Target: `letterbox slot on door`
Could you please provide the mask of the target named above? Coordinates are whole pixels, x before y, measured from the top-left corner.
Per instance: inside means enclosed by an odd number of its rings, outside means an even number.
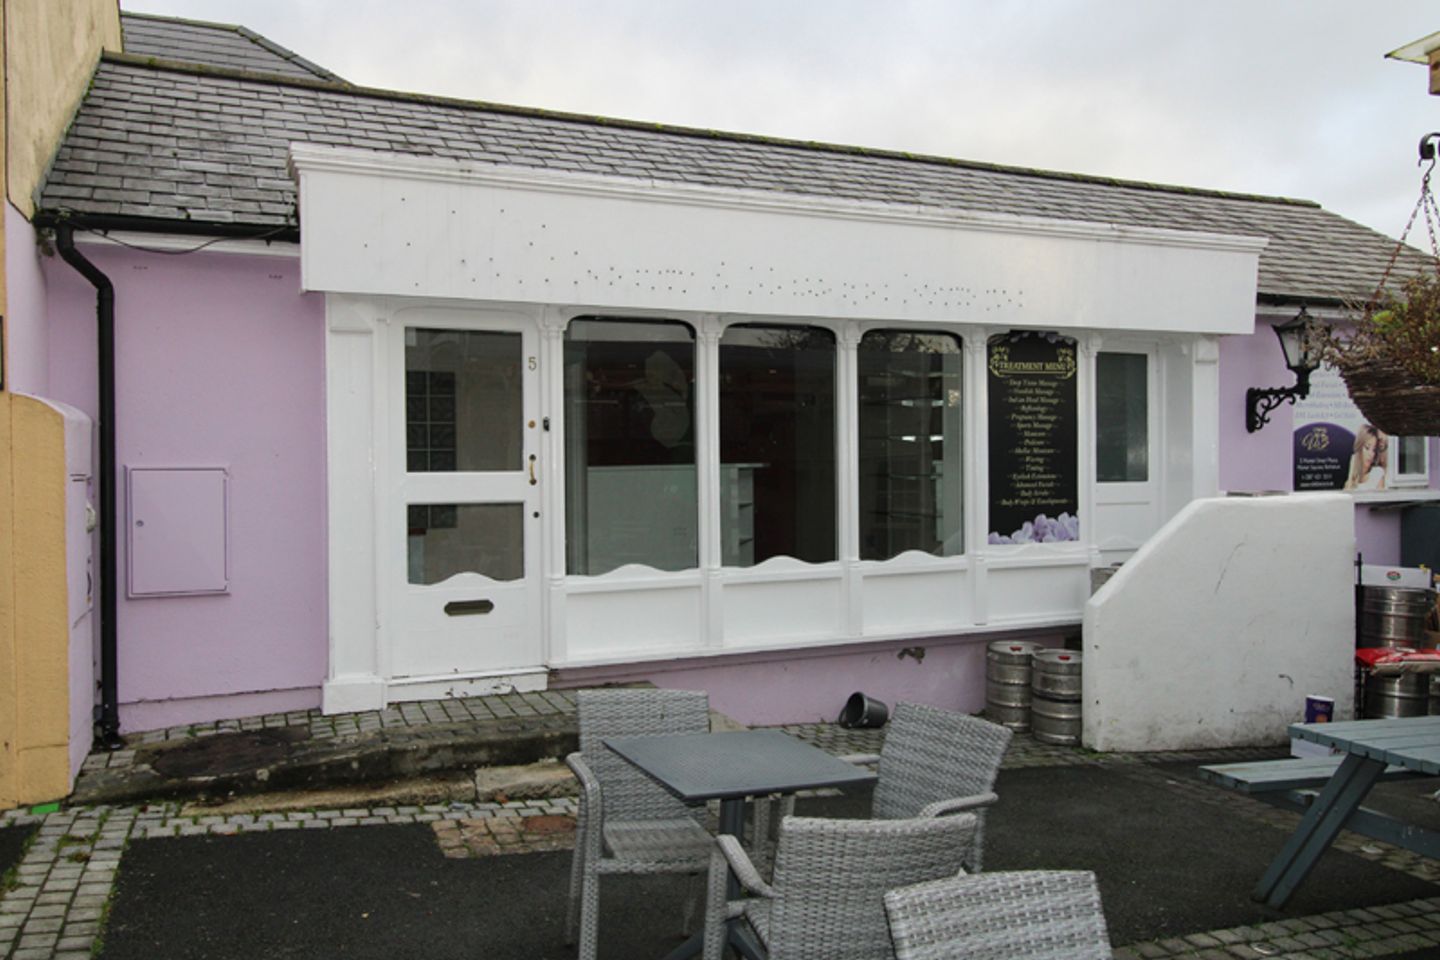
[[[447,615],[456,616],[477,615],[490,613],[494,608],[493,602],[487,599],[479,599],[477,600],[451,601],[445,604],[444,611]]]

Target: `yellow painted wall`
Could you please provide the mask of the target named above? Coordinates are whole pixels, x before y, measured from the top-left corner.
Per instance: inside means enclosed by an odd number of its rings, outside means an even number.
[[[0,392],[0,451],[24,451],[24,456],[0,456],[0,530],[8,532],[8,544],[0,544],[0,808],[60,798],[70,793],[68,734],[69,679],[68,674],[69,640],[65,566],[65,495],[67,486],[63,417],[50,407],[29,397]]]
[[[33,195],[90,81],[102,49],[120,51],[121,37],[118,0],[3,0],[6,59],[6,111],[9,122],[7,165],[7,192],[11,203],[28,218],[34,213]]]
[[[69,793],[68,651],[69,641],[65,562],[65,476],[63,418],[48,406],[4,389],[9,380],[0,359],[0,470],[0,809],[63,797]],[[0,155],[4,162],[7,199],[28,218],[34,214],[33,196],[89,82],[102,49],[120,50],[119,0],[0,0],[0,30],[4,38],[4,60],[0,75]],[[4,218],[0,216],[0,318],[9,316],[4,269]]]

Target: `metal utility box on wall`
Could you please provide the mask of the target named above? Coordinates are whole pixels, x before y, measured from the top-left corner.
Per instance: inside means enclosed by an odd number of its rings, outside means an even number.
[[[226,593],[228,589],[228,471],[218,467],[192,467],[170,468],[128,467],[127,595],[132,598]]]

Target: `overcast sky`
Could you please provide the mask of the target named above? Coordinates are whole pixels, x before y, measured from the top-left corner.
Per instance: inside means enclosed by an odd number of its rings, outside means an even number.
[[[1440,30],[1440,4],[1429,0],[729,0],[122,0],[123,9],[245,25],[357,84],[480,100],[1132,179],[1309,199],[1393,236],[1400,232],[1420,192],[1415,146],[1423,132],[1440,129],[1440,96],[1428,96],[1425,67],[1384,59],[1385,52]]]

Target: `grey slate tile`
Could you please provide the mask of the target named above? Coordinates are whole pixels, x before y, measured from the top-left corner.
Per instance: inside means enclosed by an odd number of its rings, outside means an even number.
[[[293,215],[296,191],[285,164],[293,141],[647,179],[1030,216],[1261,236],[1271,240],[1260,266],[1260,292],[1303,298],[1368,292],[1394,247],[1390,239],[1311,204],[936,160],[551,115],[284,80],[183,72],[112,58],[102,63],[42,190],[42,204],[97,213],[173,208],[194,220],[272,225]],[[85,191],[99,187],[112,191],[99,197]]]

